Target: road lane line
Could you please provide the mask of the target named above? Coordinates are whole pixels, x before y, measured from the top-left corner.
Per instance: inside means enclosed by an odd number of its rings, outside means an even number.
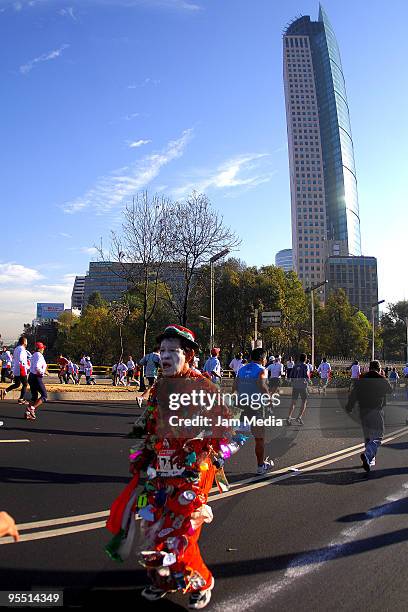
[[[99,529],[106,526],[106,521],[102,521],[98,522],[80,525],[59,529],[38,532],[24,535],[20,536],[20,542],[44,539],[65,535],[81,532]],[[7,537],[0,540],[0,545],[14,543],[13,537]]]
[[[28,439],[18,439],[16,440],[0,440],[0,443],[26,443],[31,441]]]
[[[287,471],[296,466],[290,466],[274,472],[270,473],[269,478],[263,480],[259,482],[254,482],[258,477],[241,481],[241,484],[251,480],[253,484],[234,490],[223,493],[217,493],[214,495],[209,494],[209,501],[215,501],[268,486],[287,479],[315,470],[358,454],[364,449],[364,444],[360,444],[349,448],[354,450],[345,453],[348,449],[327,455],[296,465],[306,465],[305,469],[294,472]],[[26,541],[42,539],[105,527],[106,521],[98,522],[47,531],[41,531],[34,533],[21,536],[20,541]],[[86,518],[90,519],[109,515],[109,511],[103,511],[86,515],[48,520],[35,523],[27,523],[16,526],[21,530],[43,526],[48,526],[60,524],[78,522]],[[383,439],[383,445],[408,433],[408,426],[391,433]],[[4,538],[0,541],[0,545],[12,543],[13,538]],[[276,474],[281,474],[273,479],[270,477]],[[320,461],[327,458],[327,460]]]
[[[109,516],[109,510],[105,510],[107,511],[96,512],[88,514],[65,517],[53,519],[49,519],[40,521],[21,524],[17,525],[18,530],[21,531],[56,525],[74,523],[91,520],[92,519],[101,518]]]

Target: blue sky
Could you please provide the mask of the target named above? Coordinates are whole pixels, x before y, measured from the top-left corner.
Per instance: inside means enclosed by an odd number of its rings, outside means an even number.
[[[231,227],[243,238],[238,256],[249,264],[273,264],[276,251],[291,246],[290,201],[282,63],[281,34],[286,23],[302,13],[317,19],[318,2],[303,0],[0,0],[2,104],[1,125],[2,140],[1,227],[3,242],[0,257],[0,334],[12,339],[34,315],[36,301],[64,301],[68,307],[74,274],[85,274],[95,244],[120,225],[122,205],[143,188],[180,198],[193,188],[205,191]],[[394,301],[408,297],[405,267],[406,209],[407,78],[406,73],[408,4],[403,0],[390,0],[385,8],[381,0],[326,0],[323,4],[335,30],[340,47],[350,107],[359,190],[363,253],[379,257],[379,298]]]

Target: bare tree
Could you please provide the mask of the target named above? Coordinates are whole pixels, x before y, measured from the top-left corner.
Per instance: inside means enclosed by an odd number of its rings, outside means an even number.
[[[171,222],[168,229],[171,236],[171,242],[174,246],[174,253],[173,258],[180,275],[180,282],[172,284],[173,291],[169,297],[171,305],[181,324],[186,325],[188,319],[190,298],[194,284],[195,276],[202,265],[207,263],[212,256],[225,249],[232,249],[240,245],[240,240],[232,230],[224,225],[223,218],[213,207],[205,194],[194,192],[184,201],[175,203],[172,211]]]
[[[156,195],[150,198],[147,192],[143,192],[135,197],[131,203],[125,206],[121,233],[112,232],[109,259],[113,264],[111,270],[119,277],[126,280],[129,289],[141,298],[142,308],[142,354],[146,353],[146,341],[149,322],[153,316],[156,309],[158,298],[158,293],[163,265],[169,254],[169,240],[170,234],[168,228],[173,206],[172,202],[165,197]],[[106,256],[101,245],[98,249],[101,259],[106,262]]]

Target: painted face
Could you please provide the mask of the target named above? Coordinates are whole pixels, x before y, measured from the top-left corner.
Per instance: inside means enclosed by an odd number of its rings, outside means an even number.
[[[161,343],[160,348],[160,356],[163,375],[165,377],[175,376],[182,373],[186,366],[187,365],[185,352],[180,345],[180,340],[176,338],[164,338]]]

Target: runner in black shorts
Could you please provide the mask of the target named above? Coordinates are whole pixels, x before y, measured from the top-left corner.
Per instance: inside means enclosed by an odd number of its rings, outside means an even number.
[[[38,342],[35,344],[36,352],[32,355],[30,367],[30,372],[28,380],[31,392],[31,402],[26,406],[25,418],[29,420],[36,420],[36,410],[42,403],[47,401],[47,392],[43,380],[43,376],[47,374],[47,365],[43,356],[43,353],[46,347],[43,343]]]
[[[257,348],[251,351],[251,361],[240,368],[234,381],[233,392],[237,392],[240,401],[242,396],[259,396],[260,394],[269,395],[269,391],[267,383],[267,373],[265,369],[266,359],[266,352],[261,348]],[[257,460],[257,475],[263,475],[275,464],[267,457],[265,458],[265,425],[251,425],[251,432],[255,440],[255,453]],[[243,409],[243,414],[249,417],[257,416],[256,410],[249,405],[248,407]]]
[[[292,401],[290,411],[287,420],[287,425],[292,425],[293,420],[302,425],[304,424],[302,418],[305,412],[307,404],[307,388],[310,375],[309,370],[306,364],[306,358],[308,357],[304,353],[299,356],[299,361],[292,369],[291,375],[292,389]],[[292,417],[298,397],[300,397],[302,401],[301,411],[296,419],[293,419]]]

